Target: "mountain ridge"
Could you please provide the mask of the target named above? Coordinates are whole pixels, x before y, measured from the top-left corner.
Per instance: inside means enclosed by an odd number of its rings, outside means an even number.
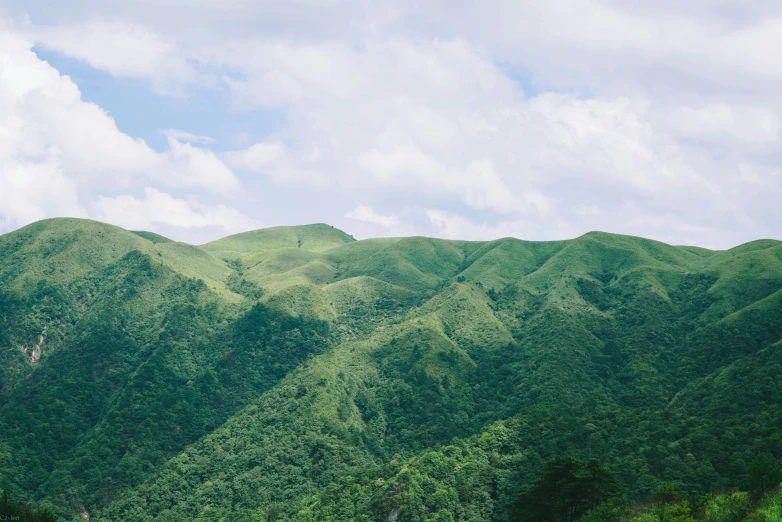
[[[63,219],[36,223],[0,237],[0,418],[0,485],[15,495],[42,503],[69,520],[88,512],[91,520],[354,520],[385,518],[396,508],[406,520],[505,520],[515,493],[547,458],[566,453],[599,458],[615,469],[635,500],[644,500],[662,479],[675,483],[679,489],[706,492],[735,486],[755,453],[768,450],[766,439],[782,422],[782,365],[782,241],[762,240],[709,254],[641,238],[596,232],[553,243],[503,239],[480,242],[417,237],[356,240],[326,224],[254,230],[198,246],[160,240],[88,220]]]
[[[526,240],[512,236],[508,236],[485,240],[470,240],[469,243],[493,243],[511,240],[529,243],[547,243],[570,242],[582,239],[597,238],[604,236],[646,241],[683,249],[696,249],[713,253],[771,248],[780,244],[782,240],[767,238],[760,238],[748,241],[726,249],[711,249],[694,245],[673,245],[654,239],[638,236],[594,230],[569,239],[557,240]],[[250,238],[278,232],[284,235],[289,232],[298,238],[297,234],[302,234],[326,230],[332,230],[336,236],[344,238],[345,242],[364,241],[382,239],[392,240],[409,239],[438,239],[430,236],[409,236],[368,238],[361,240],[357,240],[345,232],[326,223],[312,223],[301,225],[279,225],[251,230],[225,236],[200,245],[193,245],[201,248],[215,245],[225,240]],[[134,234],[153,242],[176,242],[155,232],[140,230],[128,230],[118,226],[107,223],[86,218],[75,218],[59,217],[43,219],[4,233],[0,237],[22,231],[29,228],[39,228],[54,224],[75,224],[79,223],[103,226],[109,229],[117,229]],[[441,239],[441,241],[466,242],[460,239]],[[220,250],[217,248],[209,248],[209,250]]]

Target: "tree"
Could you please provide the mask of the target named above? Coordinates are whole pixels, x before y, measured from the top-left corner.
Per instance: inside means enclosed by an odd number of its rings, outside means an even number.
[[[782,450],[782,432],[776,432],[770,436],[769,440],[771,447],[772,453],[775,457],[779,457],[780,453]]]
[[[539,478],[532,483],[522,488],[515,503],[511,520],[515,522],[571,522],[578,519],[587,512],[609,501],[619,498],[624,491],[624,487],[611,472],[601,466],[598,461],[593,459],[585,462],[573,457],[565,456],[554,459],[545,464],[541,470]]]
[[[662,482],[656,488],[652,497],[658,509],[660,518],[664,519],[665,506],[672,503],[678,496],[673,485],[668,482]]]
[[[690,507],[689,508],[689,503],[686,499],[679,503],[674,505],[665,510],[664,520],[671,522],[692,522],[693,520]]]
[[[771,455],[763,453],[759,453],[749,466],[748,475],[749,490],[761,496],[782,482],[782,467],[778,461]]]
[[[0,520],[14,520],[20,522],[57,522],[58,518],[54,514],[47,510],[37,510],[31,505],[16,501],[10,497],[7,491],[3,491],[2,495],[0,495]]]

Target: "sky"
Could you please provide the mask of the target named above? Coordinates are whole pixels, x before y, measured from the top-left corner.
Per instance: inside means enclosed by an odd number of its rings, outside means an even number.
[[[477,241],[510,236],[528,240],[566,240],[596,229],[721,250],[760,238],[782,239],[782,4],[777,0],[679,0],[419,1],[288,0],[283,2],[240,0],[69,0],[0,0],[0,234],[48,217],[85,217],[197,244],[235,233],[270,226],[326,222],[358,237],[420,235]]]

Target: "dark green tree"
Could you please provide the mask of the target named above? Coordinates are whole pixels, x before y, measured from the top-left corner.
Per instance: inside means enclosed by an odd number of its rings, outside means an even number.
[[[584,462],[574,457],[564,456],[550,461],[543,466],[537,479],[532,483],[522,488],[515,503],[511,520],[515,522],[573,522],[589,511],[605,503],[621,497],[624,487],[611,472],[603,467],[594,459]]]
[[[7,491],[3,491],[2,495],[0,495],[0,520],[5,520],[23,522],[57,522],[59,519],[48,510],[36,510],[30,505],[12,499]]]
[[[782,482],[782,466],[772,455],[764,453],[759,453],[749,466],[748,471],[748,485],[751,492],[761,496]]]
[[[772,453],[775,457],[779,457],[782,452],[782,433],[778,432],[774,432],[769,439],[770,444]]]
[[[657,507],[660,519],[665,520],[665,509],[667,505],[672,503],[677,499],[678,495],[673,485],[668,482],[661,482],[654,491],[652,498]]]

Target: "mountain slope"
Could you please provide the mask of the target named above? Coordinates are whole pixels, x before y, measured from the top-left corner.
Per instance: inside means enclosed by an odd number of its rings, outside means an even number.
[[[675,482],[679,489],[704,492],[736,485],[754,455],[781,423],[778,360],[782,332],[782,243],[765,239],[721,252],[595,232],[568,241],[530,242],[509,238],[486,242],[448,241],[416,237],[357,241],[328,225],[275,228],[241,234],[196,247],[82,220],[48,220],[0,237],[0,354],[3,358],[0,423],[0,485],[21,497],[46,503],[69,520],[87,512],[93,520],[381,520],[399,508],[401,520],[505,520],[509,500],[547,458],[566,452],[601,459],[617,470],[634,498],[643,500],[661,479]]]

